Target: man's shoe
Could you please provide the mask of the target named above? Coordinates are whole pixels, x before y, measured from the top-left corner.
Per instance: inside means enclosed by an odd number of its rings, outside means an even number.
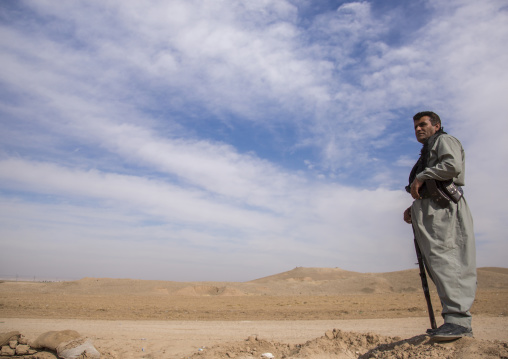
[[[448,330],[452,328],[454,326],[450,323],[444,323],[444,324],[437,328],[431,329],[427,329],[426,332],[428,335],[432,335],[436,333],[439,330]]]
[[[464,337],[473,337],[473,333],[471,329],[456,324],[450,323],[445,323],[440,327],[430,333],[431,338],[436,341],[446,341],[458,339]]]

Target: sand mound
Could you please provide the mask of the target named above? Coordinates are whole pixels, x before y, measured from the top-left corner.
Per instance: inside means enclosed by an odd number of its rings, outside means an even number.
[[[313,295],[348,294],[395,293],[413,292],[418,290],[418,282],[414,279],[418,279],[418,275],[417,270],[410,270],[398,272],[386,273],[360,273],[343,270],[339,268],[314,268],[298,267],[289,271],[254,280],[247,283],[258,286],[263,285],[267,288],[276,288],[276,290],[267,290],[267,294],[274,295],[279,295],[283,293],[286,295]]]
[[[297,267],[289,271],[253,280],[247,283],[260,289],[262,285],[265,294],[274,295],[327,295],[383,293],[408,293],[421,291],[421,287],[418,269],[381,273],[361,273],[349,271],[338,268],[317,268]],[[478,269],[478,284],[480,289],[508,289],[508,268],[487,267]]]
[[[226,286],[221,287],[206,285],[199,285],[195,286],[189,286],[176,291],[175,295],[186,296],[241,296],[246,294],[239,290],[234,288],[230,288]]]
[[[354,277],[358,273],[348,271],[338,268],[319,268],[297,267],[292,270],[285,272],[261,278],[251,281],[253,283],[266,283],[285,280],[288,281],[317,281],[336,280]]]
[[[262,340],[256,335],[251,336],[244,341],[228,343],[202,349],[190,357],[207,359],[228,358],[246,359],[251,358],[306,358],[323,359],[327,358],[346,359],[356,358],[361,359],[376,358],[380,359],[397,358],[439,359],[444,358],[452,359],[499,358],[508,358],[508,344],[503,342],[478,340],[471,338],[464,338],[450,343],[436,343],[424,335],[403,340],[398,337],[390,337],[369,333],[364,334],[349,332],[334,329],[326,332],[324,336],[307,342],[303,344],[287,344]]]

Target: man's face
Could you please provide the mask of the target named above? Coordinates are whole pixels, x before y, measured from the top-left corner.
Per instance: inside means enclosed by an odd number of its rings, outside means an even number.
[[[440,129],[440,124],[432,125],[430,121],[430,117],[426,116],[422,116],[419,120],[414,121],[414,125],[416,138],[418,142],[423,143]]]

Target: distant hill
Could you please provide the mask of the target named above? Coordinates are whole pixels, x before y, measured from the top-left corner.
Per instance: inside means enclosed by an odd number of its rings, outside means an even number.
[[[315,268],[297,267],[289,271],[265,277],[251,281],[250,283],[262,284],[277,283],[281,291],[299,288],[301,290],[310,287],[314,287],[316,295],[321,291],[336,294],[384,292],[405,292],[419,290],[421,289],[421,283],[418,269],[413,269],[400,271],[379,273],[362,273],[343,270],[339,268]],[[494,267],[485,267],[483,268],[478,268],[478,285],[479,289],[508,289],[508,268]]]
[[[330,280],[335,280],[355,277],[360,273],[345,270],[338,268],[319,268],[297,267],[289,271],[265,277],[250,281],[252,283],[264,283],[283,280],[308,281],[313,280],[317,281]]]
[[[7,282],[0,283],[0,291],[5,290],[13,292],[84,294],[93,295],[119,295],[128,294],[158,296],[176,295],[181,296],[224,296],[267,295],[277,296],[322,295],[336,295],[382,293],[400,293],[421,291],[421,283],[417,269],[380,273],[361,273],[343,270],[339,268],[313,268],[297,267],[289,271],[246,282],[184,282],[145,280],[98,278],[84,278],[77,281],[40,283],[34,282]],[[508,289],[508,268],[487,267],[478,269],[479,290]]]
[[[478,271],[483,272],[494,272],[502,274],[508,275],[508,268],[496,267],[481,267],[483,268],[479,268]]]

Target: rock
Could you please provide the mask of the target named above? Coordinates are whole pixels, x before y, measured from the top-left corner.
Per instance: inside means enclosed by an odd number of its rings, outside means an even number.
[[[329,339],[334,339],[334,334],[332,330],[329,330],[325,332],[325,336]]]
[[[15,355],[15,350],[9,347],[9,346],[3,345],[0,351],[0,356],[11,356]]]
[[[18,339],[18,343],[23,345],[27,345],[28,344],[28,340],[24,335],[20,335]]]
[[[257,335],[252,335],[248,337],[247,340],[247,341],[251,342],[255,342],[258,341]]]
[[[0,346],[3,346],[8,344],[10,340],[16,339],[20,337],[20,333],[17,331],[10,331],[12,332],[5,333],[1,333],[0,336]]]
[[[17,349],[16,348],[18,344],[18,341],[16,340],[10,340],[9,343],[9,347],[13,349]]]
[[[27,345],[18,345],[15,349],[15,350],[16,355],[25,355],[29,354],[30,350],[30,347]]]
[[[55,354],[48,352],[40,352],[33,355],[32,354],[32,359],[58,359],[58,358]]]

